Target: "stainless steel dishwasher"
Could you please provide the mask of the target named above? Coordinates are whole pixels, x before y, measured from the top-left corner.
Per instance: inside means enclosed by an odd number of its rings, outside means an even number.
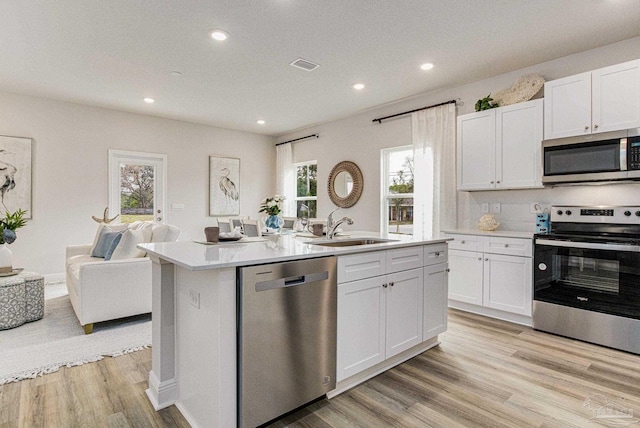
[[[256,427],[326,394],[335,387],[336,359],[337,289],[336,257],[322,258],[239,268],[238,284],[238,425],[243,428]]]

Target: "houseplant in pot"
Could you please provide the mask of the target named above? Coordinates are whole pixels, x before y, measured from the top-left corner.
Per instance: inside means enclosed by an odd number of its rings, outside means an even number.
[[[269,198],[264,199],[261,203],[260,207],[259,212],[263,212],[268,215],[267,219],[265,221],[265,226],[269,229],[279,230],[284,224],[284,220],[278,216],[282,210],[280,206],[281,202],[285,200],[285,197],[281,195],[276,195]]]
[[[7,245],[12,243],[17,239],[16,230],[26,225],[27,220],[24,217],[27,211],[19,209],[13,213],[6,212],[4,217],[0,219],[0,245],[0,274],[4,274],[11,273],[13,269],[12,262],[12,253]]]

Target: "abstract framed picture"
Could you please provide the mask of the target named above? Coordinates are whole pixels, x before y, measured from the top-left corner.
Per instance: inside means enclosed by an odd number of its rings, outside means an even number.
[[[214,156],[209,156],[210,200],[209,215],[213,216],[236,215],[240,215],[240,159]]]
[[[27,211],[24,217],[28,219],[32,218],[31,202],[32,182],[32,160],[31,156],[32,148],[32,140],[28,138],[5,136],[0,136],[0,214],[7,212],[12,213],[20,209]]]

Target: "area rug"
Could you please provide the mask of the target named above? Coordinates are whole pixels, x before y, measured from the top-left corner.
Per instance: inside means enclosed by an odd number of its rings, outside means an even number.
[[[149,314],[95,324],[93,334],[85,335],[73,311],[67,292],[65,283],[54,283],[45,285],[45,313],[43,319],[25,324],[16,328],[0,331],[0,385],[57,371],[61,367],[70,367],[100,360],[107,356],[114,357],[147,348],[151,345],[151,315]]]

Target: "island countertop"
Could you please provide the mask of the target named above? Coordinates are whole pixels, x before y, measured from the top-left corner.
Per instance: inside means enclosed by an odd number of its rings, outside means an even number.
[[[288,261],[327,256],[350,254],[412,246],[442,243],[453,239],[445,236],[424,239],[420,239],[409,236],[382,236],[373,232],[349,232],[349,236],[343,237],[336,237],[333,241],[367,238],[373,238],[394,239],[394,241],[365,245],[358,245],[342,247],[330,247],[311,244],[328,241],[322,238],[313,238],[291,234],[277,234],[233,242],[222,242],[215,244],[207,244],[191,241],[183,241],[163,243],[151,243],[139,244],[138,247],[145,250],[152,255],[193,271]]]

